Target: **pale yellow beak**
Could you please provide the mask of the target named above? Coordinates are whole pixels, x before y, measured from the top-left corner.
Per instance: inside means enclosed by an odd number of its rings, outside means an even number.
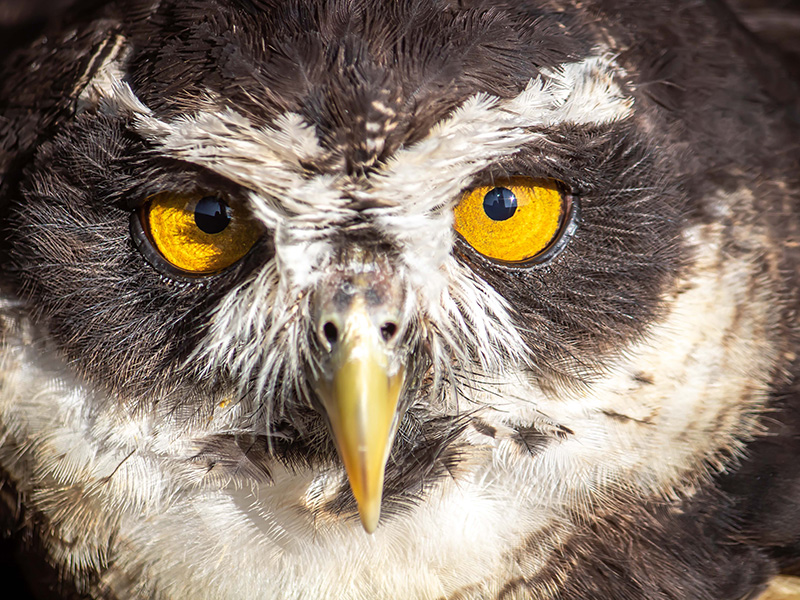
[[[350,307],[341,326],[341,333],[332,352],[332,378],[321,378],[315,384],[329,421],[338,451],[345,468],[358,508],[363,527],[369,533],[374,532],[379,521],[385,468],[398,424],[397,407],[406,372],[402,366],[391,368],[386,345],[381,339],[379,330],[371,320],[362,299],[358,298]]]

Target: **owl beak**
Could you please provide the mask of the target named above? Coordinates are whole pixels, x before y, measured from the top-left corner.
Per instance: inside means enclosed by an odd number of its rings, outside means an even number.
[[[328,372],[317,379],[315,386],[328,419],[338,452],[343,463],[357,504],[363,528],[369,533],[374,532],[379,521],[385,468],[399,420],[397,408],[405,377],[405,368],[401,365],[392,365],[391,349],[375,322],[374,311],[368,310],[363,295],[356,295],[347,310],[322,320],[328,330],[326,336],[331,348]]]

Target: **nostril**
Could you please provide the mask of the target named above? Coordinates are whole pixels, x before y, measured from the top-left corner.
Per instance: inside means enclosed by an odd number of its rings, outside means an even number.
[[[324,324],[323,329],[323,333],[325,337],[329,344],[333,345],[337,342],[338,338],[338,329],[334,323],[329,321]]]
[[[380,329],[382,338],[386,342],[390,342],[394,338],[396,334],[398,329],[397,325],[393,322],[390,321],[383,324]]]

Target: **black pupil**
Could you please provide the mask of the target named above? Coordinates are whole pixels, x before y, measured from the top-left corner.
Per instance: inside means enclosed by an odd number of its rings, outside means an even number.
[[[230,214],[230,210],[227,204],[219,198],[214,196],[206,196],[199,200],[195,209],[195,221],[198,228],[202,231],[208,234],[216,234],[222,232],[228,225],[231,219]]]
[[[503,187],[495,187],[484,196],[483,207],[486,215],[491,219],[497,221],[507,220],[513,216],[517,208],[517,199],[512,191]]]

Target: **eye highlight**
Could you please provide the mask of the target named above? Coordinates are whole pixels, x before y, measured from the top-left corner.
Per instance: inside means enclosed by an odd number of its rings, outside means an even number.
[[[193,275],[209,275],[227,268],[245,256],[261,235],[262,229],[242,206],[215,195],[190,195],[165,192],[150,197],[140,211],[140,218],[145,234],[162,258],[179,271]]]
[[[454,211],[454,227],[463,239],[477,252],[490,259],[505,263],[526,263],[540,257],[556,242],[568,219],[570,203],[554,180],[515,177],[492,185],[473,188],[465,193]]]

